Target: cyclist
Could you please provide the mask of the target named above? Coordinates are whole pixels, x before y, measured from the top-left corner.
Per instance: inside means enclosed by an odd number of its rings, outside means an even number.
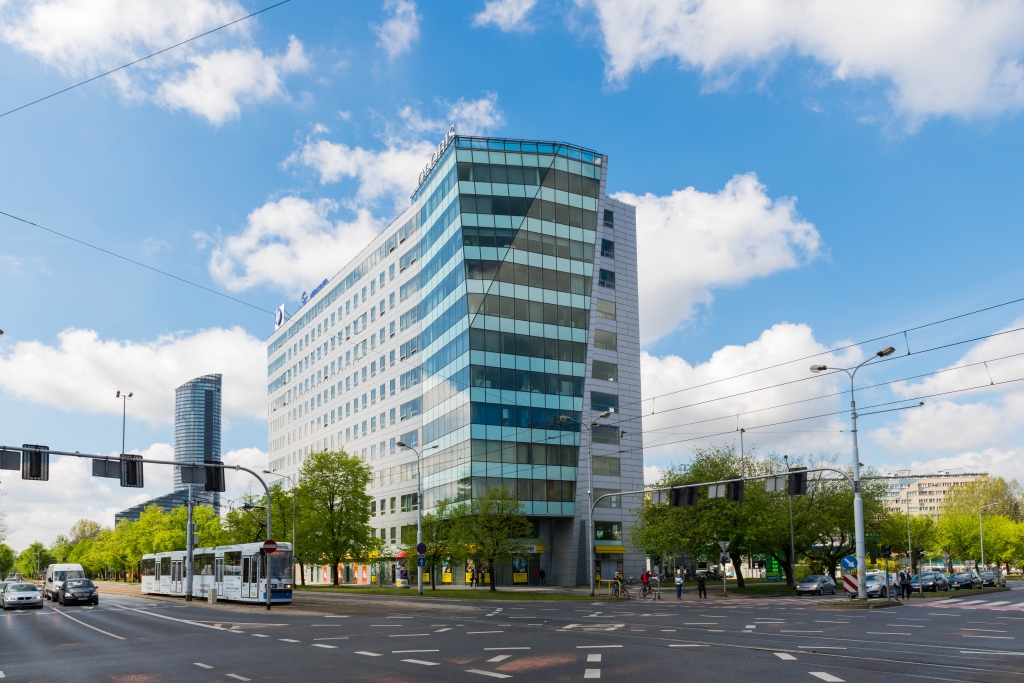
[[[645,570],[640,579],[642,588],[641,591],[641,595],[645,596],[651,592],[650,583],[652,576],[649,570]]]

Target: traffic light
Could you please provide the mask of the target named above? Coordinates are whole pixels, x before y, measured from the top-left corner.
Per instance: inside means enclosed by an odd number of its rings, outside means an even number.
[[[919,547],[914,549],[914,558],[918,560],[923,558],[925,554],[925,550]]]
[[[122,454],[120,465],[120,483],[122,487],[143,487],[143,465],[141,455],[126,454]]]
[[[891,558],[892,556],[891,546],[887,544],[881,545],[881,553],[882,557],[887,558]]]
[[[206,467],[205,482],[204,492],[226,492],[223,467]]]
[[[689,506],[693,506],[697,505],[698,499],[698,489],[694,486],[685,486],[683,487],[676,487],[672,489],[670,503],[671,507]]]
[[[744,495],[744,478],[738,478],[729,481],[727,484],[727,501],[732,502],[742,502]]]
[[[16,471],[21,469],[21,454],[14,450],[0,449],[0,469],[5,470],[12,470]]]
[[[791,467],[789,471],[788,480],[788,494],[791,496],[807,494],[807,478],[806,467],[801,466],[799,467]]]
[[[23,444],[21,469],[22,473],[22,479],[41,481],[48,481],[49,452],[48,446],[42,445],[37,445]]]

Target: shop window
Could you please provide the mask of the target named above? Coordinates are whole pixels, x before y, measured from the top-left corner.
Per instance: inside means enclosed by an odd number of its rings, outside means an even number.
[[[623,541],[622,530],[622,522],[595,521],[594,524],[594,537],[595,541]]]

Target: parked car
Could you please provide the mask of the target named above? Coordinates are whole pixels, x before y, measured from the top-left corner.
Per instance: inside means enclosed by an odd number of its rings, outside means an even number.
[[[887,597],[892,593],[898,593],[898,589],[895,588],[896,582],[896,575],[889,574],[889,581],[887,586],[886,581],[886,575],[883,573],[872,573],[865,576],[866,586],[866,592],[868,597]]]
[[[982,587],[992,587],[1005,586],[1005,579],[1001,576],[997,577],[996,572],[989,570],[984,570],[977,573],[982,582]]]
[[[43,593],[49,600],[53,601],[57,600],[59,591],[65,580],[75,578],[86,578],[83,565],[72,563],[65,563],[63,564],[52,564],[47,567]]]
[[[795,587],[797,596],[801,596],[805,594],[815,594],[822,595],[827,594],[836,595],[836,585],[830,576],[826,575],[811,575],[798,582]]]
[[[31,608],[42,609],[43,605],[43,597],[38,587],[31,583],[19,583],[10,583],[6,585],[2,594],[0,594],[0,604],[3,610],[22,608]]]
[[[65,605],[85,602],[94,606],[99,604],[98,592],[95,585],[88,579],[66,579],[58,592],[58,600],[60,605]]]
[[[982,583],[981,578],[973,571],[955,572],[949,579],[949,585],[953,590],[982,588]]]
[[[918,575],[915,575],[911,578],[910,585],[912,592],[919,592],[919,587],[920,577],[923,577],[923,582],[922,589],[926,592],[938,592],[939,590],[948,591],[950,588],[949,580],[943,574],[934,572],[924,572]]]

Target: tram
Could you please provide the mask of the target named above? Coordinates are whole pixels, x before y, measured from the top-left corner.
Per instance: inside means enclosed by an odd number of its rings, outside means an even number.
[[[265,604],[268,579],[271,587],[271,603],[290,603],[292,599],[292,549],[289,543],[279,541],[276,552],[268,555],[262,551],[262,542],[193,549],[193,574],[192,597],[206,598],[211,588],[216,588],[217,599]],[[186,590],[185,571],[186,551],[170,551],[143,555],[142,561],[142,594],[184,596]]]

